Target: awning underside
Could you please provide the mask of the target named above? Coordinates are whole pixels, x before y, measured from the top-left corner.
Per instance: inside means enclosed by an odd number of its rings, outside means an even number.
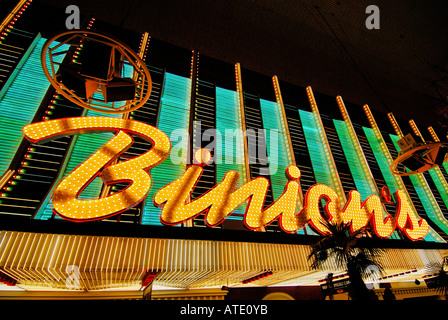
[[[176,288],[191,288],[233,286],[311,285],[316,284],[331,272],[336,276],[346,274],[332,261],[328,261],[322,270],[312,270],[308,258],[311,246],[286,244],[193,240],[67,235],[36,233],[0,231],[0,271],[16,281],[16,285],[27,290],[76,290],[87,291],[123,288],[138,290],[147,283],[148,276],[156,274],[153,284]],[[391,281],[421,277],[429,272],[427,267],[431,262],[442,262],[441,252],[436,249],[388,249],[381,260],[385,273],[380,281]],[[264,277],[254,278],[264,273]]]

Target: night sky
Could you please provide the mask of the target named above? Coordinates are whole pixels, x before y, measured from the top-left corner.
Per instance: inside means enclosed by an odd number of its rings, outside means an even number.
[[[371,1],[265,0],[243,0],[239,1],[201,0],[180,1],[176,0],[153,1],[135,0],[69,0],[34,0],[33,4],[57,6],[34,15],[36,22],[49,32],[64,31],[66,17],[65,8],[71,4],[77,4],[83,17],[90,16],[117,26],[140,32],[148,32],[153,37],[189,49],[195,49],[204,54],[231,63],[240,62],[243,67],[269,76],[277,75],[280,80],[304,87],[310,85],[315,90],[331,96],[341,95],[345,101],[360,105],[367,104],[374,110],[393,112],[396,117],[407,121],[414,118],[421,131],[426,131],[427,126],[432,125],[442,139],[448,130],[448,21],[448,1],[402,1],[395,3],[388,1]],[[374,3],[379,9],[380,29],[369,30],[365,24],[367,18],[366,7]],[[404,133],[410,132],[410,128],[404,127]],[[3,11],[9,6],[5,3]]]

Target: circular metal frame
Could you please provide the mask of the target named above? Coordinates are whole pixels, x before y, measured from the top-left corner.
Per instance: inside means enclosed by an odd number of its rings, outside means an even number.
[[[419,144],[415,147],[409,150],[402,153],[399,153],[398,157],[394,160],[390,166],[390,171],[394,174],[402,176],[407,176],[427,171],[437,166],[434,162],[435,155],[437,155],[438,150],[442,147],[447,147],[448,143],[436,142],[427,142],[425,143]],[[420,154],[419,159],[423,161],[422,165],[419,169],[415,170],[407,171],[399,170],[398,165],[404,161],[414,156],[418,151]],[[402,165],[406,168],[404,164]]]
[[[70,101],[86,109],[99,112],[113,114],[127,113],[135,110],[145,104],[151,94],[152,84],[148,68],[142,59],[128,46],[110,36],[87,30],[76,30],[60,33],[47,40],[42,49],[41,56],[41,61],[44,73],[54,88],[66,98]],[[133,100],[124,102],[124,104],[117,107],[117,102],[111,102],[108,103],[104,100],[93,98],[85,99],[79,96],[71,89],[65,86],[60,79],[57,68],[61,63],[55,62],[53,57],[70,52],[70,48],[67,49],[64,45],[75,46],[80,46],[84,40],[96,41],[107,45],[119,51],[123,56],[128,64],[132,66],[134,71],[133,79],[136,84],[136,94]],[[91,81],[97,81],[100,87],[106,83],[99,80],[92,79],[85,77]],[[48,59],[50,67],[46,64]],[[55,45],[50,47],[53,43]]]

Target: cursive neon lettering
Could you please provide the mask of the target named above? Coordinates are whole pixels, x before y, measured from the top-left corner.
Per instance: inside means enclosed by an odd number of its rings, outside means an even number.
[[[243,204],[247,203],[244,221],[247,228],[253,230],[261,230],[276,220],[285,232],[294,233],[308,224],[317,232],[323,234],[329,233],[321,221],[332,221],[350,223],[352,232],[369,227],[378,237],[388,238],[397,227],[410,240],[419,240],[424,238],[429,230],[428,223],[416,214],[403,191],[398,190],[395,196],[397,200],[395,217],[387,213],[378,195],[371,195],[361,203],[361,195],[355,189],[349,192],[347,203],[341,208],[340,199],[334,190],[324,184],[315,184],[308,189],[304,198],[303,207],[297,212],[301,173],[297,166],[289,166],[286,170],[287,182],[283,192],[270,206],[264,207],[270,181],[263,177],[257,177],[235,189],[240,175],[235,171],[228,171],[219,183],[197,198],[191,200],[191,194],[203,172],[203,167],[211,158],[210,152],[205,149],[198,149],[196,162],[187,168],[181,176],[156,192],[153,200],[155,205],[161,207],[160,220],[166,224],[179,224],[204,213],[206,224],[210,226],[216,226],[223,222],[234,210]],[[32,142],[43,142],[63,135],[78,134],[88,132],[116,132],[115,136],[55,186],[51,201],[54,211],[64,219],[76,221],[84,221],[100,219],[116,214],[136,205],[145,198],[151,187],[152,179],[148,169],[157,165],[168,156],[171,145],[168,137],[159,129],[137,121],[106,117],[75,117],[35,123],[25,126],[22,130],[25,137]],[[96,199],[80,199],[79,196],[84,188],[98,175],[109,185],[124,181],[129,182],[129,186],[115,193]],[[113,161],[133,143],[132,135],[137,135],[152,143],[152,148],[140,156],[115,163]],[[387,203],[392,203],[389,191],[383,188],[381,192]],[[322,199],[326,203],[322,209]]]
[[[88,132],[114,132],[118,133],[103,146],[62,180],[55,188],[51,201],[55,213],[68,220],[83,221],[100,219],[117,214],[137,204],[144,199],[151,187],[151,176],[146,170],[155,166],[166,158],[170,149],[170,141],[164,133],[156,128],[136,121],[109,117],[75,117],[35,123],[25,126],[22,131],[25,137],[32,142],[41,142],[62,135],[78,134]],[[84,188],[99,174],[106,184],[111,184],[123,181],[127,181],[131,184],[124,189],[111,195],[94,199],[80,199],[79,196]],[[139,156],[114,164],[110,163],[132,144],[133,140],[129,134],[136,134],[153,144],[151,149]]]

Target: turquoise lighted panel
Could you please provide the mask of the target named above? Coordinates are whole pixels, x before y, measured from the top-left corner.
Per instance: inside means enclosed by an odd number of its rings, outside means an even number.
[[[316,181],[318,183],[324,184],[331,187],[335,192],[338,188],[337,178],[335,178],[331,168],[331,155],[326,152],[324,148],[325,142],[323,136],[324,133],[320,130],[316,122],[316,116],[314,113],[302,110],[299,110],[300,118],[302,123],[303,129],[307,144]]]
[[[336,130],[345,156],[357,190],[361,195],[361,199],[364,200],[369,196],[373,194],[378,195],[377,189],[372,185],[370,176],[365,171],[369,169],[363,167],[366,166],[364,159],[360,159],[356,150],[355,141],[354,142],[350,136],[346,121],[336,120],[334,118],[333,122]]]
[[[262,114],[264,128],[266,131],[265,135],[266,139],[268,157],[269,161],[270,177],[274,199],[278,199],[283,192],[288,180],[285,173],[287,167],[293,164],[292,155],[292,150],[290,150],[286,127],[284,122],[281,108],[283,107],[278,103],[262,99],[260,99],[260,103]],[[307,225],[296,233],[301,234],[308,234],[315,235],[315,232]],[[302,208],[302,204],[299,199],[296,206],[296,212],[299,212]],[[271,130],[278,131],[271,136]],[[273,137],[278,140],[272,140]],[[276,153],[276,155],[271,153]]]
[[[218,87],[216,87],[216,126],[217,134],[215,155],[216,173],[216,181],[219,183],[223,178],[225,173],[231,170],[238,172],[240,176],[237,188],[246,181],[246,177],[244,147],[244,135],[239,102],[238,92]],[[242,220],[245,212],[246,205],[243,205],[233,211],[227,219],[234,220]]]
[[[428,217],[444,232],[448,235],[448,221],[444,217],[442,212],[428,185],[424,176],[420,173],[418,174],[410,175],[409,177],[419,198]],[[401,138],[396,135],[390,134],[391,139],[397,151],[401,151],[397,141]]]
[[[262,99],[260,99],[260,103],[262,114],[264,128],[266,131],[265,133],[270,172],[270,178],[272,185],[274,199],[276,199],[283,193],[285,185],[288,181],[285,174],[286,168],[293,163],[291,155],[291,150],[289,150],[289,143],[284,123],[282,119],[282,112],[280,104]],[[277,140],[272,140],[273,138],[277,138]]]
[[[377,138],[373,129],[369,128],[363,127],[364,132],[377,162],[385,181],[387,186],[393,195],[400,187],[396,180],[394,176],[390,171],[390,162],[384,153],[381,147],[381,142]]]
[[[398,181],[399,177],[396,179],[390,170],[390,166],[391,162],[386,155],[385,151],[382,150],[381,144],[385,142],[380,140],[376,137],[374,129],[370,128],[363,127],[364,132],[377,162],[381,171],[387,187],[388,187],[392,195],[400,188]],[[425,239],[427,241],[442,242],[446,242],[430,227],[429,231]]]
[[[435,184],[438,191],[446,207],[448,208],[448,184],[445,178],[440,170],[443,170],[439,167],[435,167],[437,168],[433,168],[428,171]]]
[[[23,64],[19,64],[16,71],[13,76],[15,76],[14,81],[9,81],[2,90],[3,97],[0,101],[0,174],[5,173],[14,157],[23,138],[21,131],[23,127],[31,122],[43,99],[48,89],[50,84],[43,71],[41,63],[41,54],[42,48],[46,41],[46,38],[37,38],[33,43],[34,47],[29,56],[23,56],[26,60]],[[54,62],[61,62],[65,55],[64,53],[55,57]],[[66,50],[66,46],[61,46],[60,51]],[[51,62],[47,59],[48,64]]]
[[[361,159],[356,150],[355,143],[359,143],[351,138],[349,133],[348,124],[344,121],[333,119],[338,136],[345,156],[357,190],[361,196],[361,201],[366,200],[371,195],[375,195],[379,196],[378,191],[373,182],[371,181],[372,177],[368,173],[369,168],[366,159]],[[398,239],[399,237],[395,231],[390,238]]]

